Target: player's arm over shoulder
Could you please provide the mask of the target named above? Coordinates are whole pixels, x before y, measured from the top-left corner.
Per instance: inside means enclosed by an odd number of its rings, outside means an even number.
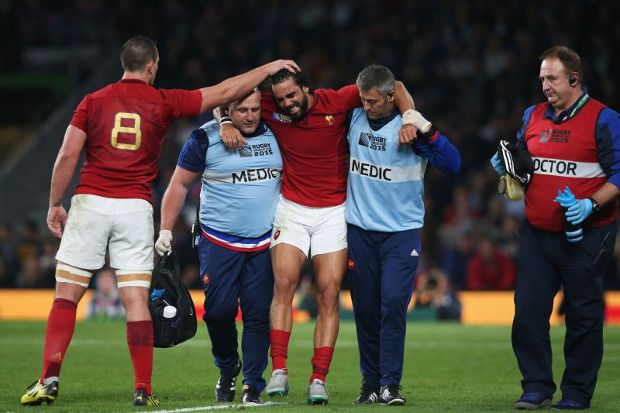
[[[202,112],[202,94],[200,90],[169,89],[159,89],[159,92],[168,108],[172,117],[176,118],[181,117],[194,117],[198,115]]]
[[[345,112],[361,106],[361,100],[359,94],[359,90],[355,84],[351,84],[343,87],[333,92],[335,93],[335,97],[336,98],[332,99],[337,108]]]

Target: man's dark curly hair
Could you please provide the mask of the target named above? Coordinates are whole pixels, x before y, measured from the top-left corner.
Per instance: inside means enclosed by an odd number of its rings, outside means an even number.
[[[272,76],[270,78],[271,85],[279,84],[289,79],[293,79],[298,86],[303,87],[303,86],[308,87],[310,92],[314,92],[314,89],[307,73],[303,70],[299,72],[293,73],[286,69],[282,69]]]

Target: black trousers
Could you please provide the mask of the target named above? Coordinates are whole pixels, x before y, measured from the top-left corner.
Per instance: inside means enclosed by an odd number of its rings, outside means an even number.
[[[552,369],[552,354],[549,332],[549,319],[553,308],[553,299],[561,286],[565,296],[566,331],[564,347],[565,368],[561,383],[562,398],[571,399],[589,405],[595,388],[603,353],[603,331],[604,311],[603,288],[603,268],[613,254],[616,235],[616,224],[585,231],[583,240],[578,243],[568,243],[563,233],[554,233],[538,229],[526,222],[521,229],[517,284],[515,291],[515,315],[512,328],[512,344],[523,379],[521,383],[524,392],[532,391],[551,396],[556,390]]]

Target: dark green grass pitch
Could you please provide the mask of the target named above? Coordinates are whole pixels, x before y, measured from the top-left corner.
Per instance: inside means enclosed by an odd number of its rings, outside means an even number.
[[[289,355],[291,395],[277,401],[286,401],[287,405],[253,408],[249,410],[292,412],[317,410],[322,411],[364,411],[373,412],[386,409],[420,412],[461,412],[512,411],[512,403],[520,394],[518,370],[511,350],[509,327],[471,327],[449,324],[410,323],[408,329],[402,394],[408,399],[404,408],[380,406],[359,407],[352,404],[358,393],[360,378],[354,324],[343,321],[329,379],[330,403],[326,406],[307,406],[305,400],[310,364],[313,323],[294,326]],[[19,400],[25,389],[39,375],[45,325],[41,322],[0,322],[0,412],[12,411],[71,412],[93,411],[102,412],[132,412],[138,410],[130,404],[133,378],[126,342],[124,322],[91,321],[78,323],[73,341],[63,366],[59,397],[53,405],[25,408],[20,406]],[[190,341],[172,349],[156,349],[153,384],[162,406],[149,411],[211,411],[214,398],[214,387],[218,373],[212,362],[206,328],[201,324],[197,336]],[[592,411],[601,412],[620,412],[620,327],[605,329],[605,354]],[[562,370],[561,342],[564,334],[563,326],[552,330],[556,381],[560,381]]]

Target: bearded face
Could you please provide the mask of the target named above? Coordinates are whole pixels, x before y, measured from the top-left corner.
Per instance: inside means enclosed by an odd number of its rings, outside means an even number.
[[[292,78],[279,83],[272,85],[272,93],[277,104],[283,112],[294,120],[299,120],[306,116],[308,110],[309,102],[308,95],[309,91],[307,87],[298,85]]]

